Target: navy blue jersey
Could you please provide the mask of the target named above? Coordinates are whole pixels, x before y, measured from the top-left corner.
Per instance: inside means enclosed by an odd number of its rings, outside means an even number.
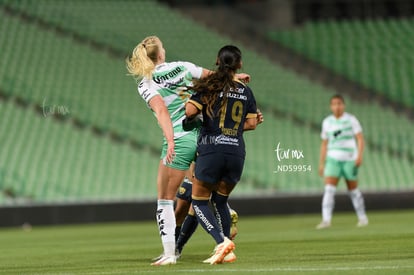
[[[245,154],[245,146],[243,138],[243,129],[246,118],[257,118],[257,111],[256,102],[253,93],[249,87],[240,82],[236,82],[236,88],[230,90],[227,94],[222,92],[213,108],[214,113],[212,119],[207,114],[206,105],[201,102],[201,93],[196,93],[191,96],[190,102],[195,105],[198,109],[202,111],[203,117],[203,122],[198,141],[198,147],[197,151],[199,155],[217,152],[227,153],[240,156],[244,158]],[[220,111],[221,102],[224,94],[227,96],[227,103],[224,109]]]

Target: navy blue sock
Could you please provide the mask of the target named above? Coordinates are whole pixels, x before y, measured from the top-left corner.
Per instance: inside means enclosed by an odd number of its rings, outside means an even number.
[[[216,212],[216,216],[218,221],[222,228],[223,232],[223,233],[226,237],[230,238],[231,218],[227,202],[228,200],[228,196],[222,195],[216,192],[212,193],[211,201]]]
[[[198,224],[197,217],[193,215],[188,214],[185,219],[182,225],[181,230],[179,233],[178,241],[177,239],[176,243],[176,247],[181,254],[181,252],[184,246],[191,237],[195,231],[197,227]]]
[[[208,233],[214,238],[217,244],[218,244],[224,241],[224,237],[216,220],[211,210],[208,205],[208,199],[204,200],[200,200],[196,199],[193,196],[193,202],[192,200],[194,210],[198,221],[200,224],[205,230]]]
[[[181,230],[182,225],[181,227],[181,225],[176,225],[175,232],[175,242],[177,243]]]

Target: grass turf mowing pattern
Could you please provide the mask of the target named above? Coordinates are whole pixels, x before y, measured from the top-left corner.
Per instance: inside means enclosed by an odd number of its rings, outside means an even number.
[[[66,226],[34,227],[30,230],[17,229],[0,229],[0,274],[130,274],[311,274],[414,274],[414,210],[387,212],[369,212],[370,226],[363,228],[356,228],[356,216],[352,213],[338,213],[334,215],[333,227],[323,230],[316,230],[315,226],[320,220],[320,215],[304,215],[253,217],[239,217],[239,234],[236,239],[236,254],[238,258],[235,263],[212,266],[200,262],[208,257],[214,246],[213,239],[204,232],[200,227],[184,249],[182,258],[178,261],[177,265],[156,267],[150,266],[151,258],[156,256],[162,251],[155,222],[124,223]]]

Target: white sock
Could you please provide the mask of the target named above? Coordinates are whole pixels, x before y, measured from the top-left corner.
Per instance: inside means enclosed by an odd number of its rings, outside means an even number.
[[[174,200],[157,200],[157,210],[156,217],[160,234],[160,235],[164,250],[164,256],[175,256],[175,234],[176,222],[174,212]]]
[[[331,222],[332,216],[333,211],[335,203],[335,197],[336,187],[332,185],[328,184],[326,184],[322,201],[322,217],[324,222]]]
[[[355,210],[358,218],[358,220],[368,220],[366,215],[365,208],[364,200],[362,194],[359,189],[355,189],[348,192]]]

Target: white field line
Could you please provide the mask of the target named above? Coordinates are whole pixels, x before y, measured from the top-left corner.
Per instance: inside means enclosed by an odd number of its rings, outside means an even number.
[[[161,267],[155,267],[151,270],[137,270],[133,272],[128,271],[127,274],[153,274],[168,273],[170,272],[187,274],[190,273],[227,273],[232,272],[236,273],[247,272],[251,273],[272,272],[310,272],[333,271],[343,271],[386,270],[401,270],[414,269],[414,266],[397,265],[393,266],[384,266],[366,267],[354,266],[332,267],[290,267],[272,268],[234,269],[225,269],[219,268],[215,269],[180,269],[168,270]],[[90,275],[107,275],[126,274],[126,271],[104,271],[102,272],[90,272],[84,273]],[[65,272],[59,273],[53,272],[55,273],[23,273],[26,275],[70,275],[70,272]],[[78,272],[75,273],[79,274]]]
[[[184,269],[174,270],[174,272],[200,273],[209,272],[209,273],[214,272],[247,272],[251,273],[270,272],[307,272],[330,271],[352,271],[375,270],[395,270],[414,269],[414,266],[386,266],[364,267],[359,267],[354,267],[296,267],[276,268],[278,267],[273,268],[269,268],[239,269]],[[161,270],[148,270],[146,271],[140,271],[137,273],[156,273]]]

